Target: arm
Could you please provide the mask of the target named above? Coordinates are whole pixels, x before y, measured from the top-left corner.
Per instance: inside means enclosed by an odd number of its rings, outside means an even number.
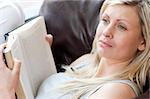
[[[15,91],[11,91],[5,90],[7,91],[1,91],[0,95],[0,99],[15,99]]]
[[[89,99],[100,99],[98,98],[107,99],[131,99],[135,97],[136,96],[134,92],[131,87],[127,85],[122,83],[110,83],[105,85],[97,91],[91,95]]]
[[[19,80],[20,66],[20,64],[21,66],[20,61],[16,60],[14,60],[14,66],[13,70],[8,69],[5,64],[3,58],[3,51],[5,46],[6,48],[6,44],[2,44],[1,46],[0,44],[0,99],[15,99],[15,91],[16,91]],[[52,35],[46,35],[45,40],[46,38],[46,40],[50,45],[51,47],[53,40],[53,39]]]
[[[0,46],[0,99],[15,99],[15,91],[17,87],[19,79],[20,66],[20,64],[21,66],[20,61],[16,60],[14,60],[14,66],[13,70],[8,69],[5,64],[3,58],[3,50],[6,45],[7,44],[3,44],[1,45]]]

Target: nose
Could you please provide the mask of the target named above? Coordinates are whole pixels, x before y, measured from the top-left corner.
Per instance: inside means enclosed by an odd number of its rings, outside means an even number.
[[[113,37],[113,25],[109,24],[109,25],[105,27],[102,33],[103,36],[107,38],[112,39]]]

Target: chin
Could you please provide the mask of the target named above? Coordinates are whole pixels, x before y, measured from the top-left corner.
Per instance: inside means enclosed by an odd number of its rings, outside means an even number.
[[[100,58],[101,57],[110,58],[111,57],[111,53],[113,53],[109,51],[102,48],[97,48],[97,52]]]
[[[97,48],[97,52],[100,57],[104,57],[107,52],[103,49],[101,48]]]

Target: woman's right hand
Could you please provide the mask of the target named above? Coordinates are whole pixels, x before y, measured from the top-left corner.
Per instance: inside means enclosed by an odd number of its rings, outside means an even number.
[[[0,47],[0,99],[15,99],[15,93],[19,80],[19,76],[21,63],[20,61],[15,59],[14,62],[14,66],[12,70],[11,70],[7,68],[3,58],[3,54],[4,46],[5,48],[6,44],[1,44]]]

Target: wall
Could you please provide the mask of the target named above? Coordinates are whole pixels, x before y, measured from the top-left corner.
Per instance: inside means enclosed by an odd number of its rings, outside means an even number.
[[[34,16],[38,15],[40,8],[44,0],[13,0],[13,2],[15,2],[19,4],[23,10],[25,14],[25,19],[27,19]]]

